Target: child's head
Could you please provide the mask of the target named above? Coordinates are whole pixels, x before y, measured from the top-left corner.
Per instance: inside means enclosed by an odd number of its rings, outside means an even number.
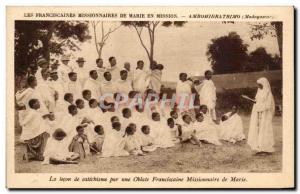
[[[185,115],[184,114],[182,118],[185,123],[190,124],[190,123],[192,120],[190,116],[186,114]]]
[[[83,90],[82,95],[85,100],[90,100],[91,98],[91,91],[89,90]]]
[[[137,127],[136,124],[132,123],[131,123],[127,126],[130,126],[134,131],[135,132]]]
[[[77,108],[82,109],[84,108],[84,101],[81,99],[77,99],[75,102],[75,103],[77,107]]]
[[[69,72],[71,73],[68,73],[69,79],[72,81],[76,81],[77,79],[77,73],[73,72]]]
[[[77,134],[79,135],[83,135],[84,133],[84,127],[80,125],[76,127]]]
[[[136,131],[132,128],[134,127],[131,127],[130,125],[126,127],[125,132],[127,135],[133,135],[135,132]]]
[[[121,127],[121,123],[119,122],[113,122],[112,124],[112,128],[116,130],[116,131],[120,131]]]
[[[73,94],[71,93],[65,93],[64,98],[64,100],[70,103],[73,103],[74,99],[73,98]]]
[[[38,99],[30,99],[28,103],[30,108],[36,110],[40,108],[40,104]]]
[[[121,70],[120,72],[120,76],[121,80],[126,80],[128,76],[128,74],[126,70]]]
[[[59,129],[56,129],[52,135],[52,136],[55,140],[60,141],[64,139],[67,135],[62,129],[58,128]]]
[[[98,103],[96,99],[91,99],[90,98],[89,103],[90,108],[97,108],[98,107]]]
[[[152,120],[156,121],[160,121],[160,114],[157,112],[153,112],[152,115]]]
[[[201,105],[200,107],[200,111],[204,114],[206,114],[208,110],[207,106],[205,105]]]
[[[116,116],[112,116],[110,120],[111,120],[111,123],[118,122],[119,122],[119,118]]]
[[[174,119],[172,118],[168,118],[167,120],[167,124],[170,128],[174,128],[175,124]]]
[[[58,75],[56,71],[52,71],[50,74],[50,78],[55,81],[58,80]]]
[[[104,133],[104,131],[103,126],[99,125],[96,125],[94,128],[95,133],[97,133],[99,135],[103,135]]]
[[[98,78],[98,75],[96,70],[91,70],[89,73],[90,77],[95,80]]]
[[[208,70],[207,71],[206,70],[204,74],[206,79],[209,80],[212,78],[212,71]]]
[[[221,121],[226,121],[228,118],[228,116],[226,115],[222,115],[221,117]]]
[[[161,64],[157,64],[157,69],[159,70],[163,70],[164,68],[165,67]]]
[[[112,77],[111,73],[107,71],[103,74],[106,81],[111,81]]]
[[[176,110],[172,110],[170,113],[170,115],[173,119],[177,119],[178,118],[178,114]]]
[[[131,116],[131,110],[129,108],[125,108],[122,110],[122,114],[124,118],[130,118]]]
[[[73,116],[77,114],[77,107],[74,105],[69,105],[68,108],[69,115],[70,114]]]
[[[180,73],[179,76],[179,80],[183,81],[183,82],[187,80],[187,74],[185,73]]]
[[[142,133],[146,135],[148,135],[150,132],[150,127],[147,125],[143,125],[141,128]]]
[[[137,68],[135,69],[143,69],[144,65],[144,62],[142,60],[138,60],[140,61],[137,61]]]
[[[201,113],[197,113],[196,115],[196,119],[198,122],[202,122],[204,119],[203,114]]]

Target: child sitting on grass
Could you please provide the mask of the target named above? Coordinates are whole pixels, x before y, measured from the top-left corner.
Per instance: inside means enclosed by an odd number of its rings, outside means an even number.
[[[72,152],[78,153],[80,157],[80,159],[86,158],[88,154],[89,156],[90,154],[90,144],[88,140],[87,135],[84,134],[84,127],[80,125],[76,127],[77,135],[74,136],[70,145],[69,146],[69,151]]]
[[[227,114],[222,115],[220,125],[220,139],[233,143],[236,143],[237,141],[241,141],[245,139],[245,136],[243,132],[243,125],[241,117],[238,114],[238,108],[237,106],[233,106],[231,109],[231,112],[225,113]]]
[[[121,132],[121,123],[119,122],[113,122],[111,128],[112,128],[109,133],[106,133],[106,136],[103,143],[102,150],[102,157],[111,157],[124,156],[128,156],[129,154],[125,149],[124,151],[125,144],[125,140],[123,137],[124,133]]]
[[[139,139],[135,134],[136,130],[133,125],[130,125],[126,127],[125,132],[125,150],[129,152],[129,154],[134,155],[143,156],[145,155],[141,149],[141,143]]]
[[[154,138],[149,134],[151,133],[150,128],[148,125],[144,125],[141,127],[141,131],[142,133],[140,135],[141,148],[143,152],[151,152],[155,151],[157,147],[156,146],[154,143]]]
[[[94,128],[95,133],[93,142],[91,147],[93,152],[100,153],[102,150],[102,148],[104,140],[104,130],[102,126],[100,125],[96,125]]]
[[[44,158],[43,164],[78,164],[79,154],[74,152],[70,152],[66,146],[65,145],[64,140],[67,135],[64,130],[60,129],[56,129],[47,143],[46,148],[44,154]]]
[[[179,134],[181,131],[181,125],[175,124],[175,122],[173,118],[168,118],[167,120],[167,124],[169,127],[170,128],[172,141],[175,143],[178,143],[180,141],[179,138]]]
[[[196,136],[196,129],[195,125],[191,122],[192,120],[190,116],[186,114],[182,117],[184,124],[182,125],[181,136],[180,135],[181,142],[185,142],[189,141],[193,144],[195,144],[199,146],[201,145],[201,143]]]

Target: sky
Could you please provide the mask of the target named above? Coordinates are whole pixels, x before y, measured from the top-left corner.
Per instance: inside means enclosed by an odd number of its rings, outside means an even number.
[[[208,44],[210,43],[211,39],[226,35],[233,31],[240,35],[244,42],[249,45],[248,52],[250,52],[261,46],[266,48],[267,52],[273,55],[279,53],[278,45],[276,37],[267,36],[263,39],[250,41],[250,27],[248,23],[244,22],[236,22],[233,24],[224,24],[220,22],[188,22],[182,27],[167,27],[160,26],[156,29],[154,53],[154,59],[165,66],[162,77],[163,81],[177,81],[179,72],[186,72],[189,76],[202,75],[205,70],[211,69],[210,63],[207,59],[206,53]],[[104,47],[102,57],[104,61],[104,65],[108,65],[108,58],[111,56],[115,56],[117,60],[117,66],[123,67],[124,62],[129,62],[134,69],[138,60],[143,60],[148,67],[149,62],[145,50],[141,45],[134,29],[123,26],[111,34]],[[72,54],[71,60],[74,60],[78,57],[84,57],[86,61],[86,66],[93,67],[95,64],[95,60],[98,56],[95,48],[93,31],[90,25],[90,31],[91,39],[79,45],[81,50]],[[107,22],[105,25],[106,29],[112,28],[118,26],[120,22]],[[144,31],[143,39],[147,41],[146,31]],[[100,37],[100,26],[97,30]]]

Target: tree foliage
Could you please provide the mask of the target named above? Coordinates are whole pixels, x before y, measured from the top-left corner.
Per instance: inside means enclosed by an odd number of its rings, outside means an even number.
[[[181,27],[187,22],[183,21],[157,21],[121,21],[122,25],[129,27],[133,27],[137,34],[140,42],[146,53],[149,60],[150,64],[153,62],[154,58],[155,34],[156,36],[155,31],[159,25],[163,26],[164,27],[170,27],[172,26],[177,27]],[[143,40],[142,35],[142,34],[145,28],[147,35],[148,33],[149,41],[149,45],[146,44],[145,40]]]
[[[43,42],[43,47],[41,55],[49,60],[50,56],[50,53],[61,54],[67,49],[74,50],[80,49],[76,44],[76,42],[83,42],[88,39],[90,39],[88,28],[88,22],[82,21],[16,21],[15,24],[15,68],[17,72],[22,71],[27,68],[30,63],[34,63],[36,59],[32,52],[30,52],[30,47],[35,41],[39,40]]]
[[[243,71],[243,65],[247,59],[247,53],[248,45],[244,43],[240,36],[235,32],[230,32],[228,35],[219,37],[219,38],[212,39],[210,44],[208,45],[208,49],[206,55],[208,56],[208,60],[212,63],[212,68],[216,74],[232,73],[239,72]]]

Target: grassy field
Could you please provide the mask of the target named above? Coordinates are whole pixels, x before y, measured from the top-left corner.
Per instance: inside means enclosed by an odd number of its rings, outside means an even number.
[[[15,150],[15,171],[18,173],[59,173],[63,172],[68,173],[116,173],[129,172],[152,173],[160,172],[165,173],[175,172],[180,173],[194,172],[215,173],[246,172],[280,172],[282,165],[282,117],[275,117],[273,122],[275,141],[275,148],[276,152],[271,155],[265,156],[254,156],[252,151],[250,150],[245,141],[238,143],[234,145],[229,143],[223,142],[223,146],[216,146],[208,144],[203,144],[200,148],[192,144],[176,145],[175,147],[167,149],[159,149],[145,156],[135,156],[111,158],[99,158],[95,155],[83,160],[77,165],[42,165],[41,162],[34,161],[26,162],[22,160],[22,149],[20,145],[16,145]],[[250,116],[242,116],[246,136],[248,131]]]

